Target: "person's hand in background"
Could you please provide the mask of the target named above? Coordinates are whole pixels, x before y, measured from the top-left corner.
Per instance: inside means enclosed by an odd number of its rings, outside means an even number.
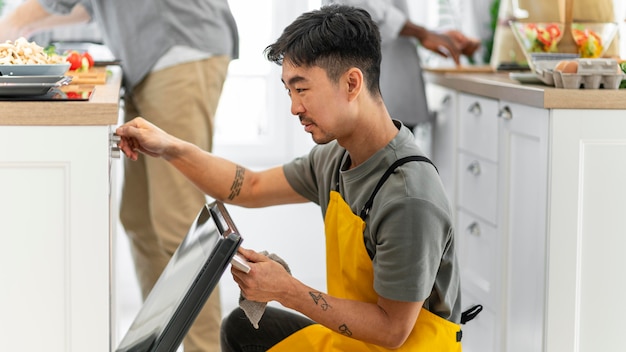
[[[83,5],[79,4],[74,7],[71,12],[65,15],[57,15],[47,12],[37,0],[26,0],[11,12],[7,13],[0,21],[0,44],[8,40],[14,41],[20,37],[28,38],[39,31],[54,28],[58,26],[75,24],[80,23],[87,23],[91,18]]]
[[[417,38],[423,47],[444,57],[448,58],[452,58],[457,65],[460,64],[461,46],[448,35],[429,30],[423,27],[408,21],[407,21],[400,32],[400,35],[405,36],[409,36]]]
[[[473,56],[473,55],[480,46],[480,41],[474,38],[470,38],[465,35],[457,30],[451,30],[443,33],[450,38],[456,45],[461,50],[461,54],[467,56],[468,58]]]

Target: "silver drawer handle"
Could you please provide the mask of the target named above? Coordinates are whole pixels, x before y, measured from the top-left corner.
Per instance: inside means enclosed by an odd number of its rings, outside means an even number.
[[[467,168],[467,169],[472,175],[477,176],[481,174],[481,170],[480,163],[476,160],[475,160],[471,162]]]
[[[477,222],[472,222],[467,228],[466,230],[468,234],[476,236],[480,236],[481,233],[480,226]]]
[[[119,148],[115,148],[111,147],[111,158],[119,159],[121,157],[121,153]]]
[[[110,154],[111,158],[114,158],[119,159],[121,155],[118,145],[121,139],[122,138],[114,133],[110,133],[109,138],[110,150]]]
[[[448,93],[447,95],[445,95],[441,102],[441,106],[442,105],[444,106],[449,104],[452,98],[451,97]]]
[[[511,120],[513,117],[511,110],[508,106],[504,106],[498,113],[498,117],[507,120]]]
[[[479,102],[475,102],[468,108],[468,112],[478,117],[479,116],[481,115],[482,111],[481,107]]]

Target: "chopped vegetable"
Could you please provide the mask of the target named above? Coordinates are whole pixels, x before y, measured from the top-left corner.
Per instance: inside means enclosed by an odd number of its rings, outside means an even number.
[[[92,57],[88,52],[80,53],[76,51],[70,51],[66,57],[66,61],[70,63],[70,70],[74,70],[80,72],[84,71],[88,71],[90,68],[94,66],[94,61]]]
[[[87,52],[84,52],[82,55],[83,67],[84,68],[88,69],[94,66],[94,60],[92,56]],[[85,65],[84,61],[85,62],[86,60],[87,64]]]
[[[555,52],[557,49],[557,43],[561,37],[562,33],[558,25],[552,23],[545,26],[540,26],[534,23],[529,23],[524,25],[523,34],[529,45],[528,51],[533,52]]]
[[[595,32],[591,30],[579,25],[572,28],[572,35],[577,46],[580,54],[582,58],[597,58],[602,54],[603,50],[603,45],[601,37]]]
[[[52,44],[50,44],[43,49],[44,53],[45,53],[50,56],[54,55],[58,55],[56,51],[56,47]]]
[[[82,62],[81,61],[82,59],[81,54],[75,51],[71,51],[66,57],[66,61],[70,63],[70,67],[69,70],[76,70],[82,66]]]

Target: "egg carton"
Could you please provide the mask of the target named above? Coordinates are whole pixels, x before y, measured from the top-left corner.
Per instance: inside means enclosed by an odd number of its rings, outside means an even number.
[[[565,73],[556,71],[552,68],[544,69],[537,69],[535,72],[539,79],[547,85],[558,88],[573,89],[618,89],[621,82],[626,76],[621,70],[616,60],[612,59],[577,59],[578,63],[578,69],[576,73]]]
[[[540,69],[536,69],[535,71],[535,75],[545,84],[549,86],[555,86],[555,80],[556,72],[552,69],[554,68],[548,68],[542,69],[544,68]]]
[[[556,88],[575,89],[583,88],[586,89],[597,89],[601,88],[608,89],[618,89],[622,80],[623,80],[626,75],[617,73],[609,74],[590,74],[554,72],[554,84]]]

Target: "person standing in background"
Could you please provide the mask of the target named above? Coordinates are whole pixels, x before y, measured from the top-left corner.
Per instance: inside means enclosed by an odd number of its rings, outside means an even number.
[[[26,37],[53,26],[88,22],[92,19],[98,23],[107,46],[121,62],[124,74],[125,96],[125,117],[130,119],[140,115],[178,137],[192,142],[208,152],[212,149],[214,118],[230,61],[238,57],[238,30],[227,0],[201,0],[189,2],[175,0],[26,0],[0,20],[0,41],[14,40],[21,36]],[[120,219],[129,237],[131,249],[142,294],[145,299],[199,211],[206,202],[205,195],[165,161],[154,158],[142,158],[139,162],[125,163]],[[218,289],[209,299],[183,342],[185,352],[202,352],[219,351],[219,328],[221,321],[221,304]]]
[[[323,4],[338,3],[362,8],[368,11],[380,28],[382,44],[382,57],[380,81],[381,91],[391,117],[400,121],[412,131],[418,124],[429,122],[432,118],[427,102],[421,64],[417,49],[418,44],[429,50],[445,57],[450,57],[459,65],[461,55],[472,56],[480,44],[477,40],[469,38],[460,32],[455,30],[440,32],[427,29],[412,22],[409,18],[409,8],[407,0],[322,0]]]

